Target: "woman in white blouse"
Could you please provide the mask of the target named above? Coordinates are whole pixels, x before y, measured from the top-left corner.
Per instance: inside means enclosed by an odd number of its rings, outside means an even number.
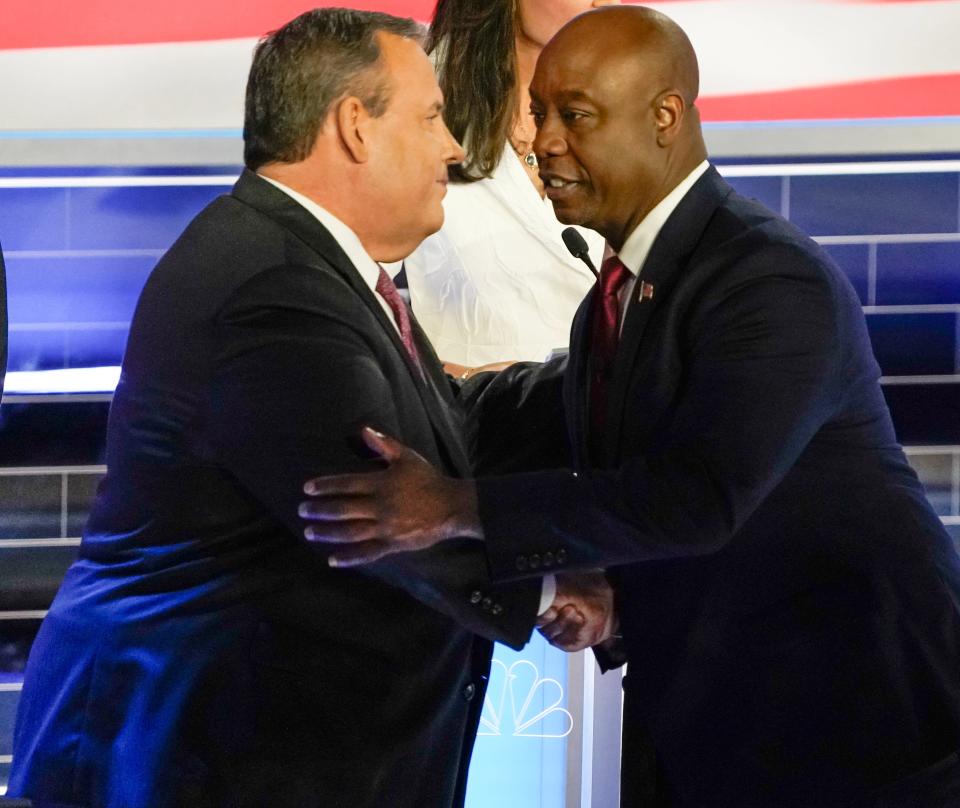
[[[438,0],[426,48],[433,55],[445,101],[445,117],[450,130],[467,150],[467,161],[451,169],[450,184],[444,204],[446,216],[443,229],[425,241],[405,263],[413,310],[441,357],[455,375],[484,364],[514,360],[544,360],[552,350],[567,346],[572,315],[595,279],[585,265],[566,250],[560,235],[565,226],[557,221],[543,192],[532,148],[535,128],[529,109],[528,88],[540,49],[574,15],[611,2],[604,0]],[[596,233],[583,230],[595,266],[601,263],[603,241]]]

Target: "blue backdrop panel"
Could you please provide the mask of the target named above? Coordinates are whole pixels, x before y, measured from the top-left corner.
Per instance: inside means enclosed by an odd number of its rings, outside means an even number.
[[[497,645],[478,738],[470,769],[467,808],[563,808],[565,796],[567,738],[573,729],[573,720],[567,708],[567,656],[548,645],[537,633],[521,653]]]

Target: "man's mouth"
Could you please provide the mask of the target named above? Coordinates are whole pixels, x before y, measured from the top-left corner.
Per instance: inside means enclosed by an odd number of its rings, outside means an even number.
[[[577,181],[555,176],[548,176],[543,178],[546,195],[551,201],[556,201],[570,194],[576,189],[579,184]]]

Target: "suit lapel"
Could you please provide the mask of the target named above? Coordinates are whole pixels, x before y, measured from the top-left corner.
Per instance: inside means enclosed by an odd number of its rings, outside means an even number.
[[[410,374],[439,441],[455,468],[462,474],[469,474],[469,465],[456,427],[452,423],[441,393],[442,387],[437,381],[444,374],[428,341],[411,313],[411,324],[423,367],[423,374],[408,353],[394,324],[373,293],[335,239],[311,213],[289,196],[249,170],[244,170],[233,191],[234,196],[262,212],[294,234],[315,251],[324,263],[332,267],[357,295],[365,306],[379,322],[385,336],[391,341]]]
[[[441,442],[447,452],[451,464],[464,477],[472,475],[472,467],[462,439],[463,425],[457,419],[459,410],[454,402],[450,389],[450,383],[436,354],[429,340],[411,311],[410,320],[414,338],[423,370],[423,383],[419,389],[426,391],[428,387],[432,395],[425,395],[421,391],[421,398],[427,410],[434,428],[441,437]]]
[[[234,195],[255,207],[293,233],[315,251],[325,263],[332,267],[360,298],[366,307],[377,319],[385,334],[394,344],[415,380],[419,381],[420,373],[409,356],[395,327],[373,293],[335,239],[311,213],[290,197],[250,171],[245,170],[234,189]]]
[[[619,445],[626,402],[627,388],[632,378],[632,370],[640,350],[646,329],[654,313],[668,305],[671,288],[696,247],[709,220],[719,205],[732,189],[711,166],[684,197],[662,227],[653,244],[627,304],[626,314],[612,369],[605,422],[607,426],[603,441],[604,457],[611,457]]]

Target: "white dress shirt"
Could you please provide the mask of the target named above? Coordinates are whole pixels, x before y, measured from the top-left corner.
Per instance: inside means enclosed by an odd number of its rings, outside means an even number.
[[[687,193],[709,167],[708,161],[704,160],[649,212],[630,234],[617,255],[632,276],[621,288],[618,295],[620,314],[619,324],[622,331],[626,313],[626,304],[630,299],[640,274],[654,242],[664,224]],[[614,252],[606,247],[605,256]]]
[[[540,197],[512,148],[507,144],[492,177],[467,184],[451,183],[444,201],[445,221],[441,231],[428,238],[405,262],[413,310],[441,359],[472,367],[496,361],[517,360],[543,361],[553,349],[567,347],[574,312],[595,280],[589,269],[566,249],[560,234],[566,226],[557,221],[550,201]],[[594,265],[599,268],[603,245],[602,237],[592,231],[580,229],[588,244]]]

